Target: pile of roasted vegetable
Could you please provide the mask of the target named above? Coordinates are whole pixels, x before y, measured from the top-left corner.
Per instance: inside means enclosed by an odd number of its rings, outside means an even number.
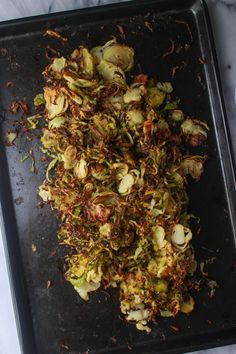
[[[51,159],[46,172],[46,179],[39,189],[39,196],[57,210],[61,220],[61,224],[58,234],[60,244],[71,246],[71,251],[66,260],[67,270],[65,276],[84,300],[89,300],[89,293],[100,288],[118,287],[120,292],[120,308],[126,319],[135,323],[138,329],[149,331],[148,323],[160,316],[174,316],[180,311],[187,313],[194,309],[194,301],[188,292],[192,276],[196,269],[196,262],[191,244],[192,234],[189,224],[190,216],[187,212],[188,198],[186,191],[187,179],[200,179],[206,156],[187,154],[188,147],[199,146],[206,140],[208,127],[203,121],[192,119],[184,114],[178,107],[178,102],[172,99],[172,86],[170,82],[160,82],[143,74],[136,75],[130,84],[125,74],[132,68],[134,60],[134,50],[126,45],[120,45],[114,40],[89,50],[83,46],[74,50],[69,58],[55,58],[43,73],[46,82],[43,95],[38,95],[35,99],[35,105],[45,105],[44,115],[45,125],[41,139],[44,151]]]

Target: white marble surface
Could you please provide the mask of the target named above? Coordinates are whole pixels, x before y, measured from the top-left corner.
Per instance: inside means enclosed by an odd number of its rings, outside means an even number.
[[[233,145],[235,160],[236,158],[236,44],[235,46],[236,38],[236,0],[206,0],[209,10],[211,19],[213,26],[213,30],[216,46],[217,55],[219,64],[224,95],[227,114],[229,120],[231,135]]]
[[[234,144],[234,152],[236,156],[236,83],[236,0],[206,0],[209,8],[210,14],[212,20],[218,58],[225,99],[226,107],[230,124],[230,128]],[[92,5],[116,2],[116,0],[43,0],[38,1],[28,0],[0,0],[0,21],[53,12],[69,10]],[[17,336],[8,278],[1,234],[0,231],[0,354],[20,354],[20,350]],[[236,345],[201,351],[199,354],[236,354]]]

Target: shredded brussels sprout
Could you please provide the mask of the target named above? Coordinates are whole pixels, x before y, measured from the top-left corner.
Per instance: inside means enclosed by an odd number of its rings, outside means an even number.
[[[191,241],[193,235],[189,222],[190,218],[187,212],[188,198],[186,191],[189,176],[197,181],[201,176],[206,156],[186,153],[191,149],[202,144],[207,138],[208,127],[205,122],[188,117],[179,107],[179,101],[173,100],[171,95],[173,88],[170,82],[158,82],[140,73],[129,85],[125,73],[130,71],[134,62],[134,50],[126,45],[119,44],[113,40],[92,49],[81,47],[74,50],[70,57],[55,58],[43,73],[46,81],[44,93],[36,96],[35,105],[46,104],[43,116],[45,124],[41,139],[45,152],[52,158],[46,171],[46,179],[39,189],[40,197],[58,211],[61,221],[58,237],[60,243],[70,248],[66,261],[65,277],[74,287],[82,299],[88,300],[90,293],[102,287],[118,287],[120,291],[120,308],[126,320],[134,322],[138,330],[150,331],[150,325],[156,316],[171,317],[181,311],[188,314],[194,307],[194,300],[189,294],[190,280],[197,266]]]
[[[41,92],[40,94],[37,94],[34,99],[34,104],[36,107],[41,105],[46,103],[45,102],[44,96]]]

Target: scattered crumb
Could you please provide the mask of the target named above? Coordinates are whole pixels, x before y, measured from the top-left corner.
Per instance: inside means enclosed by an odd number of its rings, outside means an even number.
[[[162,331],[162,333],[160,333],[160,335],[163,341],[167,340],[166,339],[165,335]]]
[[[33,244],[31,245],[32,251],[32,252],[36,252],[37,250],[37,248],[35,244]]]
[[[5,81],[4,86],[7,88],[13,87],[14,85],[12,81]]]
[[[52,285],[52,281],[51,280],[47,280],[47,288],[48,290],[51,286]]]
[[[215,293],[218,286],[217,282],[213,280],[210,280],[208,283],[208,288],[209,290],[208,295],[210,298],[214,296]]]
[[[170,325],[170,327],[173,331],[178,332],[179,330],[179,328],[173,325]]]
[[[60,344],[60,347],[65,348],[65,349],[69,350],[69,347],[68,346],[64,344]]]
[[[162,55],[162,57],[165,57],[170,55],[174,53],[175,49],[175,44],[173,40],[171,38],[171,45],[169,50]]]
[[[204,271],[205,262],[204,264],[203,260],[201,263],[200,261],[200,270],[202,275],[207,277],[208,275],[208,273]]]
[[[145,85],[148,79],[148,76],[144,74],[138,74],[140,75],[136,75],[134,81],[136,83],[144,84]]]
[[[21,163],[25,162],[25,161],[31,157],[29,156],[31,155],[27,154],[23,156],[22,157],[20,160]]]
[[[181,70],[186,67],[186,63],[182,61],[179,65],[176,65],[172,67],[171,74],[172,79],[173,79],[175,75],[178,70]]]
[[[206,62],[206,60],[204,58],[200,57],[199,60],[200,64],[204,65]]]
[[[14,199],[14,203],[17,205],[21,205],[24,201],[24,200],[20,195],[19,197]]]
[[[152,33],[153,31],[152,27],[151,27],[149,22],[147,21],[144,22],[145,27],[147,27]]]
[[[4,141],[5,145],[9,146],[13,145],[13,143],[17,137],[17,132],[7,132],[4,137]]]
[[[52,30],[48,29],[50,30],[47,30],[44,34],[44,36],[48,35],[54,37],[63,41],[64,42],[66,42],[68,39],[62,36],[61,35],[59,32]]]
[[[0,50],[0,54],[4,57],[8,54],[8,50],[5,48],[1,47]]]
[[[123,26],[119,25],[117,25],[117,27],[119,31],[121,37],[125,39],[125,34]]]
[[[33,151],[34,150],[30,149],[29,154],[29,156],[31,160],[31,172],[36,174],[37,172],[35,166],[35,158],[34,156]]]
[[[20,108],[25,114],[28,114],[30,111],[28,104],[24,101],[23,100],[19,100],[17,101],[13,101],[10,106],[10,110],[13,114],[17,113]]]
[[[60,54],[60,53],[49,45],[47,45],[45,49],[45,55],[46,59],[50,61],[50,60],[56,56],[58,56],[59,58]]]
[[[56,251],[57,250],[53,250],[49,255],[48,257],[49,259],[53,257],[54,255],[55,257]]]
[[[110,338],[113,343],[116,344],[117,343],[117,339],[113,336]]]

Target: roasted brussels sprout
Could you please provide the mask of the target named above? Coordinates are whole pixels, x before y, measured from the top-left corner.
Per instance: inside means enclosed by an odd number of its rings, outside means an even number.
[[[119,287],[121,312],[127,320],[135,323],[138,330],[151,331],[150,325],[156,316],[171,317],[179,312],[188,313],[194,309],[194,299],[188,295],[189,289],[194,283],[191,277],[197,268],[191,241],[193,235],[187,208],[188,200],[186,185],[192,178],[198,180],[203,172],[206,155],[187,154],[189,143],[192,147],[201,145],[207,138],[208,127],[205,122],[189,118],[179,107],[179,101],[173,101],[172,94],[173,88],[170,82],[159,82],[140,73],[129,85],[125,73],[132,69],[134,61],[134,50],[128,46],[119,44],[114,39],[90,50],[81,46],[68,57],[55,58],[43,73],[46,81],[43,94],[37,95],[34,101],[35,105],[45,107],[43,117],[45,125],[41,138],[43,150],[51,158],[46,171],[46,177],[38,192],[43,201],[58,211],[61,222],[58,232],[59,243],[68,247],[65,268],[65,277],[72,285],[83,300],[88,300],[90,293],[102,287]]]
[[[151,107],[156,108],[162,105],[165,99],[166,93],[160,90],[156,87],[151,87],[147,89],[147,99],[148,105],[149,103]]]
[[[209,128],[208,127],[206,123],[202,121],[190,119],[186,119],[181,125],[181,127],[183,134],[189,138],[191,145],[196,146],[198,146],[202,144],[207,138],[207,132]]]
[[[102,59],[97,67],[98,73],[102,76],[105,81],[115,84],[118,86],[123,87],[126,85],[125,80],[125,75],[122,69],[116,65],[110,62],[108,62]]]
[[[47,87],[45,87],[44,90],[44,98],[46,102],[46,111],[48,115],[48,118],[51,119],[58,115],[62,114],[63,113],[67,110],[68,106],[68,101],[64,94],[63,94],[55,89]]]
[[[134,60],[134,52],[132,48],[124,45],[117,44],[113,44],[104,48],[102,58],[106,61],[110,62],[119,67],[126,72],[130,70],[132,68]]]
[[[98,63],[102,60],[109,62],[120,68],[125,72],[130,71],[133,66],[134,60],[134,49],[125,45],[118,44],[114,38],[113,40],[109,41],[103,46],[99,46],[95,47],[91,50],[91,54],[92,54],[96,62]]]

